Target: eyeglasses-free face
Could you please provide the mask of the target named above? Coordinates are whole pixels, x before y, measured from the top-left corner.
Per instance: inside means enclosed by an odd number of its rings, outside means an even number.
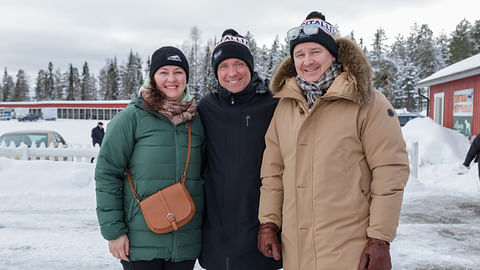
[[[157,87],[161,92],[163,92],[168,100],[172,100],[179,101],[186,87],[186,73],[182,67],[171,65],[166,65],[158,69],[154,75],[154,79]]]
[[[217,70],[218,80],[220,85],[232,93],[238,93],[244,90],[250,82],[251,78],[250,71],[246,63],[242,60],[235,58],[228,58],[220,63]]]

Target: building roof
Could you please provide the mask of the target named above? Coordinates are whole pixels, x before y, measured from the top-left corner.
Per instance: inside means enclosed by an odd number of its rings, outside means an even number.
[[[74,101],[70,100],[66,101],[62,100],[52,100],[50,101],[29,101],[7,102],[0,102],[0,108],[51,108],[49,107],[56,108],[113,108],[125,108],[129,104],[130,100],[94,100]]]
[[[50,100],[46,101],[26,101],[4,102],[0,102],[0,106],[3,105],[17,105],[21,104],[28,105],[45,105],[66,104],[127,104],[131,101],[129,100]]]
[[[480,53],[470,57],[446,67],[431,75],[423,79],[416,83],[416,87],[420,88],[447,82],[464,78],[480,74]]]

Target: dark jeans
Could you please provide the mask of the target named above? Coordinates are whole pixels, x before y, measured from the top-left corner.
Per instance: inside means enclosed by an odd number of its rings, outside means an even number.
[[[195,260],[190,260],[178,262],[174,262],[168,261],[161,259],[157,259],[150,261],[137,261],[129,262],[121,260],[122,265],[124,270],[193,270],[195,264]]]

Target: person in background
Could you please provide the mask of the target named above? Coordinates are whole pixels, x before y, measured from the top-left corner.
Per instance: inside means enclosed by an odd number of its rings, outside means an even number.
[[[290,45],[290,56],[279,65],[273,75],[270,87],[280,100],[266,135],[266,145],[261,172],[262,182],[259,213],[260,225],[258,240],[259,249],[267,256],[278,257],[281,250],[285,270],[323,269],[336,270],[391,269],[389,246],[396,234],[405,186],[409,176],[408,156],[398,120],[392,107],[383,94],[372,87],[372,72],[368,61],[362,50],[352,41],[341,38],[334,39],[334,27],[326,21],[324,15],[316,11],[310,13],[301,25],[290,30],[287,35]],[[280,246],[276,237],[278,229],[282,229]]]
[[[100,144],[98,145],[101,146],[105,133],[104,131],[103,124],[102,122],[98,122],[97,126],[92,129],[91,131],[92,145],[95,146],[96,144]]]
[[[200,100],[198,111],[202,118],[205,130],[206,144],[205,192],[206,208],[203,229],[203,242],[202,251],[199,261],[201,266],[209,270],[243,270],[248,269],[263,270],[281,268],[281,262],[263,256],[257,249],[258,211],[261,160],[265,146],[264,137],[277,103],[268,88],[268,82],[259,77],[254,70],[254,60],[249,48],[248,40],[232,29],[226,29],[212,52],[212,65],[217,81],[216,88]]]
[[[100,146],[101,146],[105,133],[104,131],[103,124],[102,122],[98,122],[97,126],[92,129],[91,132],[92,144],[95,148],[96,143],[97,144]],[[91,159],[91,163],[93,163],[95,158],[96,157],[92,157]]]
[[[204,142],[204,135],[202,123],[196,111],[196,102],[189,96],[187,86],[189,71],[187,59],[179,49],[167,46],[160,48],[153,53],[149,72],[150,86],[141,90],[141,96],[135,99],[109,122],[109,128],[99,154],[95,172],[97,208],[97,213],[102,235],[108,242],[109,249],[112,255],[121,261],[123,269],[160,270],[192,270],[196,259],[200,255],[201,245],[201,229],[203,213],[203,182],[201,171]],[[139,205],[131,190],[125,173],[128,168],[136,191],[141,200],[168,186],[179,182],[187,160],[188,144],[188,127],[187,122],[191,122],[191,155],[187,175],[186,186],[195,204],[196,210],[194,218],[184,226],[175,231],[163,234],[157,234],[151,231],[146,224]]]
[[[470,169],[470,165],[472,161],[477,162],[478,166],[479,180],[480,178],[480,162],[478,162],[479,157],[480,153],[480,134],[477,134],[477,135],[473,140],[464,160],[463,165],[465,169],[460,174],[466,173],[466,169]]]

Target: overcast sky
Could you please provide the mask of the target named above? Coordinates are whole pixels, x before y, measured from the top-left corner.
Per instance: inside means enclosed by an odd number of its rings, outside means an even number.
[[[366,45],[370,46],[375,31],[380,27],[385,30],[390,43],[397,34],[408,35],[414,23],[427,24],[437,37],[441,31],[449,35],[464,17],[472,23],[479,19],[480,1],[476,0],[404,0],[400,1],[378,0],[332,0],[328,1],[308,0],[285,1],[281,0],[239,0],[235,1],[219,0],[194,0],[190,1],[176,0],[129,0],[83,0],[79,1],[57,0],[0,0],[0,68],[7,67],[9,74],[15,78],[18,69],[24,69],[30,76],[31,87],[39,69],[46,69],[49,61],[53,62],[55,69],[60,68],[63,73],[71,63],[80,70],[85,60],[89,63],[92,72],[97,74],[107,58],[117,57],[119,64],[126,58],[130,50],[139,53],[144,61],[156,49],[165,45],[181,46],[188,40],[191,28],[196,25],[201,33],[200,43],[205,46],[209,39],[218,38],[226,28],[234,28],[240,33],[252,32],[258,44],[270,46],[277,34],[283,40],[288,29],[299,25],[310,11],[317,10],[325,14],[328,22],[338,25],[341,34],[346,35],[353,30],[357,40],[362,36]]]

